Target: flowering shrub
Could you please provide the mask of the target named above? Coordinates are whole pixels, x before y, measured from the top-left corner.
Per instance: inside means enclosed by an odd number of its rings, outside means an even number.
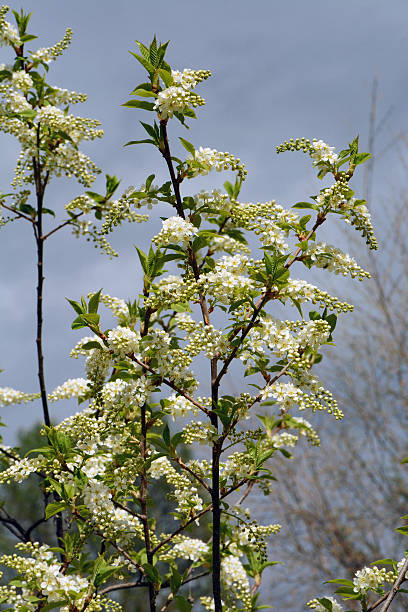
[[[237,157],[178,138],[188,154],[185,160],[172,155],[168,133],[170,119],[185,124],[205,100],[192,90],[210,76],[209,70],[172,70],[165,58],[168,44],[141,44],[134,56],[148,74],[123,106],[153,113],[152,123],[140,122],[149,138],[131,141],[127,145],[149,144],[157,149],[167,167],[170,180],[157,187],[151,174],[140,188],[128,188],[118,200],[112,200],[120,181],[107,175],[105,196],[88,190],[66,205],[68,218],[44,236],[41,216],[55,212],[43,207],[45,188],[53,176],[71,176],[88,189],[99,169],[77,148],[81,141],[102,137],[98,122],[69,114],[69,106],[86,98],[46,83],[47,66],[69,46],[71,31],[55,46],[28,53],[23,46],[36,38],[26,32],[30,16],[15,13],[17,29],[5,20],[7,7],[0,8],[0,41],[15,52],[14,64],[1,66],[1,129],[18,137],[21,149],[11,193],[0,198],[8,221],[20,217],[33,225],[39,262],[37,341],[40,389],[47,442],[23,458],[15,450],[0,447],[9,465],[0,475],[0,482],[21,481],[36,473],[47,500],[43,521],[56,517],[56,542],[34,542],[26,529],[14,555],[3,555],[1,563],[15,571],[17,577],[0,589],[0,601],[20,610],[118,610],[121,606],[106,595],[126,587],[147,591],[149,610],[190,610],[195,603],[205,610],[251,611],[261,609],[258,602],[262,574],[268,565],[267,538],[278,533],[280,525],[260,525],[242,505],[256,485],[268,496],[274,479],[273,458],[280,453],[289,458],[301,435],[318,447],[320,438],[309,420],[317,410],[341,420],[343,413],[315,373],[314,366],[322,360],[321,347],[332,345],[337,316],[354,308],[299,277],[297,271],[317,267],[362,280],[370,275],[338,248],[316,240],[319,227],[335,214],[360,232],[372,250],[377,247],[366,203],[355,197],[350,182],[357,166],[370,157],[359,151],[357,138],[338,154],[321,140],[291,140],[280,145],[277,151],[302,150],[309,155],[320,178],[332,177],[332,184],[310,198],[287,209],[271,201],[251,204],[238,199],[247,171]],[[42,249],[46,238],[69,224],[76,235],[91,237],[110,255],[115,255],[105,237],[122,221],[147,221],[147,215],[136,212],[159,201],[168,204],[168,215],[146,254],[138,249],[144,291],[132,304],[97,291],[79,300],[69,300],[76,314],[72,329],[90,329],[71,351],[72,357],[85,357],[85,378],[66,380],[48,394],[42,364]],[[391,562],[392,570],[365,567],[337,590],[343,597],[360,601],[363,610],[375,609],[368,599],[370,591],[386,599],[383,585],[404,580],[408,562]],[[235,183],[225,182],[225,193],[216,190],[183,196],[181,184],[212,171],[235,171]],[[159,480],[167,482],[174,523],[172,530],[151,508],[151,495]],[[52,428],[48,403],[75,396],[83,409]],[[32,401],[38,394],[0,388],[0,405]],[[194,603],[183,585],[204,579],[211,576],[211,590]],[[309,602],[310,608],[340,612],[344,607],[330,596]],[[225,392],[225,377],[231,371],[242,380],[242,392],[234,397]],[[116,316],[116,327],[107,330],[98,311],[101,302]],[[276,303],[284,304],[288,319],[280,320],[273,311]],[[211,396],[198,395],[199,384],[208,379]],[[208,368],[197,370],[197,357],[209,361]],[[91,554],[90,542],[97,541],[100,554]],[[37,208],[27,202],[36,197]],[[97,221],[85,220],[92,213]]]

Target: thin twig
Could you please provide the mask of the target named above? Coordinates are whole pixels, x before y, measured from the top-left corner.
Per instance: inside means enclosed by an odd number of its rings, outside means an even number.
[[[36,223],[35,222],[34,219],[8,206],[2,202],[0,202],[0,206],[1,206],[13,213],[19,218],[22,218],[28,221],[32,224]]]
[[[40,238],[44,241],[57,231],[70,224],[78,218],[84,214],[83,210],[79,213],[78,213],[71,218],[62,223],[46,234]]]
[[[396,581],[390,590],[387,597],[384,602],[384,604],[379,612],[386,612],[389,608],[393,600],[397,594],[399,589],[401,585],[406,579],[406,574],[408,570],[408,554],[399,573]],[[370,610],[374,609],[373,606]]]

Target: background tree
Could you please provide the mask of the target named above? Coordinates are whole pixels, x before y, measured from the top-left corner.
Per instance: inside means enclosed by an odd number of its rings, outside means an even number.
[[[345,362],[332,355],[329,364],[324,365],[325,373],[346,415],[340,429],[323,426],[321,431],[322,447],[318,453],[304,447],[301,461],[293,465],[283,461],[279,471],[279,480],[271,497],[272,516],[285,524],[283,544],[286,567],[282,572],[285,577],[296,576],[291,587],[281,592],[288,610],[296,610],[301,592],[306,599],[316,592],[316,585],[330,578],[351,576],[359,568],[377,559],[403,554],[404,541],[395,529],[401,522],[399,518],[407,513],[408,491],[408,476],[406,466],[399,464],[407,454],[406,433],[408,422],[408,253],[406,236],[408,231],[408,199],[406,195],[406,166],[403,134],[397,132],[378,152],[385,151],[392,145],[400,154],[400,168],[393,168],[394,180],[386,196],[374,195],[373,209],[382,256],[368,258],[352,236],[347,236],[351,250],[372,274],[370,285],[358,284],[354,300],[357,305],[352,328],[342,327],[337,343],[341,353],[347,355]],[[384,119],[377,122],[377,83],[374,79],[370,116],[369,147],[375,153]],[[381,159],[375,157],[367,163],[363,189],[369,198],[373,192],[374,162],[378,166]],[[391,609],[403,612],[406,604],[396,599]]]

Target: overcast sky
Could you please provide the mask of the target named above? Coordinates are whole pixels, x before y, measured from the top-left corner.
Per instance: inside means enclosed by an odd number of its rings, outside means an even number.
[[[30,32],[40,35],[31,47],[49,46],[61,38],[67,25],[74,29],[73,43],[61,59],[51,65],[49,81],[55,85],[88,93],[88,102],[73,109],[80,114],[101,119],[105,133],[104,141],[87,145],[86,150],[103,170],[122,179],[122,188],[143,183],[147,175],[154,171],[160,179],[166,177],[162,157],[149,146],[122,148],[126,140],[144,137],[138,119],[150,119],[145,113],[120,107],[136,84],[146,78],[143,70],[127,51],[135,48],[134,39],[148,42],[155,33],[161,41],[171,40],[167,59],[173,68],[210,68],[213,76],[196,90],[206,98],[207,106],[198,110],[199,121],[191,123],[190,133],[173,121],[170,130],[172,138],[181,135],[198,144],[232,152],[246,162],[248,177],[241,196],[245,201],[274,199],[287,206],[319,190],[308,160],[301,154],[275,155],[275,146],[287,138],[300,136],[321,138],[339,148],[360,132],[363,144],[367,137],[370,91],[374,75],[378,76],[380,93],[379,116],[393,108],[379,138],[379,149],[387,145],[399,131],[407,128],[406,105],[408,94],[407,66],[408,46],[408,5],[406,0],[356,0],[337,3],[326,0],[255,0],[248,2],[226,0],[155,2],[88,0],[39,0],[30,2],[10,2],[11,8],[34,11]],[[69,329],[73,314],[63,297],[76,298],[103,286],[105,292],[125,298],[136,298],[141,277],[133,244],[145,247],[158,226],[157,217],[165,212],[156,209],[154,226],[129,226],[115,234],[113,242],[121,257],[111,262],[85,242],[74,239],[67,230],[46,242],[45,269],[45,328],[46,380],[49,391],[69,377],[83,376],[82,362],[68,359],[69,350],[82,335]],[[0,252],[0,292],[1,384],[29,392],[37,389],[34,336],[34,237],[22,221],[1,229]],[[41,415],[39,404],[2,409],[4,421],[12,427],[3,435],[7,442],[14,441],[16,425],[28,425]],[[18,150],[12,137],[1,135],[0,190],[7,193]],[[47,206],[62,211],[64,204],[82,191],[74,181],[54,180],[49,189]],[[377,192],[392,172],[396,151],[378,159]],[[203,180],[187,185],[193,192],[210,185],[219,185],[230,176],[215,175],[208,184]],[[59,420],[72,410],[72,404],[63,402],[52,408],[55,420]],[[11,59],[7,49],[0,49],[0,63]],[[104,190],[102,177],[94,185],[95,190]]]

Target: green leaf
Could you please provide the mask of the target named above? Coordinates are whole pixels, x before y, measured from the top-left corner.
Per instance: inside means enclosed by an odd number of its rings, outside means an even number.
[[[150,97],[157,98],[157,94],[155,92],[148,90],[140,88],[136,89],[131,92],[131,95],[137,95],[141,97]]]
[[[119,568],[116,566],[107,566],[98,570],[94,578],[93,582],[96,588],[98,588],[112,575],[117,572]]]
[[[79,303],[73,300],[71,300],[67,298],[65,298],[71,305],[77,314],[82,314],[84,311]]]
[[[155,177],[155,174],[152,174],[148,176],[145,183],[146,189],[146,191],[149,191],[153,181]]]
[[[95,192],[89,191],[85,191],[86,195],[88,196],[96,202],[100,204],[101,203],[105,202],[105,196],[99,194]]]
[[[150,43],[149,54],[149,58],[152,65],[156,67],[157,65],[158,58],[157,53],[157,44],[156,37],[155,35],[151,44]]]
[[[333,608],[333,606],[332,602],[328,599],[324,597],[322,598],[318,598],[318,601],[325,609],[330,611],[331,612],[332,612]]]
[[[368,160],[371,159],[372,155],[370,153],[366,152],[362,152],[357,154],[356,154],[354,158],[354,165],[356,166],[363,163]]]
[[[194,159],[195,155],[195,149],[193,145],[193,144],[181,137],[179,137],[179,139],[184,147],[193,157]]]
[[[304,229],[305,229],[307,224],[310,220],[311,219],[311,215],[304,215],[299,221],[299,225]]]
[[[147,274],[148,270],[147,256],[146,255],[140,248],[135,245],[139,258],[142,268],[145,274]]]
[[[327,316],[326,316],[325,320],[329,323],[331,332],[333,332],[336,326],[337,321],[337,317],[334,313]]]
[[[153,127],[152,126],[148,124],[141,121],[140,122],[141,124],[149,135],[155,140],[157,140],[159,133],[158,127],[155,122]]]
[[[71,325],[71,329],[79,329],[85,327],[87,327],[87,325],[84,321],[81,315],[73,321]]]
[[[30,205],[23,203],[21,203],[19,207],[19,210],[22,212],[31,216],[35,216],[37,213],[37,211]]]
[[[155,587],[157,591],[161,584],[161,581],[159,573],[157,569],[152,565],[148,563],[144,563],[142,566],[145,574],[148,579]]]
[[[154,104],[149,102],[142,101],[136,100],[131,100],[121,105],[121,106],[132,108],[140,108],[146,110],[153,111],[154,109]]]
[[[42,208],[42,213],[45,214],[49,214],[53,216],[54,218],[55,216],[55,212],[52,210],[48,208]]]
[[[147,71],[151,76],[155,72],[155,68],[150,62],[148,59],[135,53],[131,51],[128,52],[130,52],[132,56],[134,56]]]
[[[97,313],[100,300],[100,296],[102,291],[102,289],[101,289],[91,297],[88,304],[88,313]]]
[[[50,610],[54,610],[61,607],[66,604],[68,603],[68,599],[63,599],[65,600],[54,601],[47,604],[43,607],[41,607],[42,612],[46,612]]]
[[[141,140],[129,141],[122,146],[127,146],[139,144],[152,144],[156,146],[156,143],[152,140],[148,139],[145,139]]]
[[[191,118],[196,118],[196,114],[193,109],[186,107],[183,111],[183,115],[184,115]]]
[[[47,505],[45,509],[45,517],[47,520],[53,516],[54,516],[63,510],[67,509],[67,505],[66,503],[62,501],[63,502],[54,502]]]
[[[299,202],[292,206],[292,208],[305,209],[312,209],[317,210],[318,208],[319,207],[315,204],[307,202]]]
[[[170,445],[170,432],[168,424],[166,423],[163,429],[163,439],[167,447],[171,446]]]
[[[137,44],[142,55],[148,62],[149,60],[150,55],[149,50],[144,44],[139,41],[135,40],[136,44]]]
[[[99,314],[95,313],[88,313],[82,315],[82,319],[89,325],[94,326],[99,324],[100,316]]]
[[[180,612],[191,612],[192,606],[192,604],[184,597],[180,595],[177,595],[174,599],[175,604],[176,604],[179,611]]]
[[[371,565],[375,565],[379,564],[386,565],[394,565],[395,563],[396,562],[392,559],[390,558],[387,558],[383,559],[379,559],[369,564]]]
[[[168,71],[164,69],[160,68],[158,71],[161,78],[166,87],[167,88],[173,85],[174,81],[171,72]]]

